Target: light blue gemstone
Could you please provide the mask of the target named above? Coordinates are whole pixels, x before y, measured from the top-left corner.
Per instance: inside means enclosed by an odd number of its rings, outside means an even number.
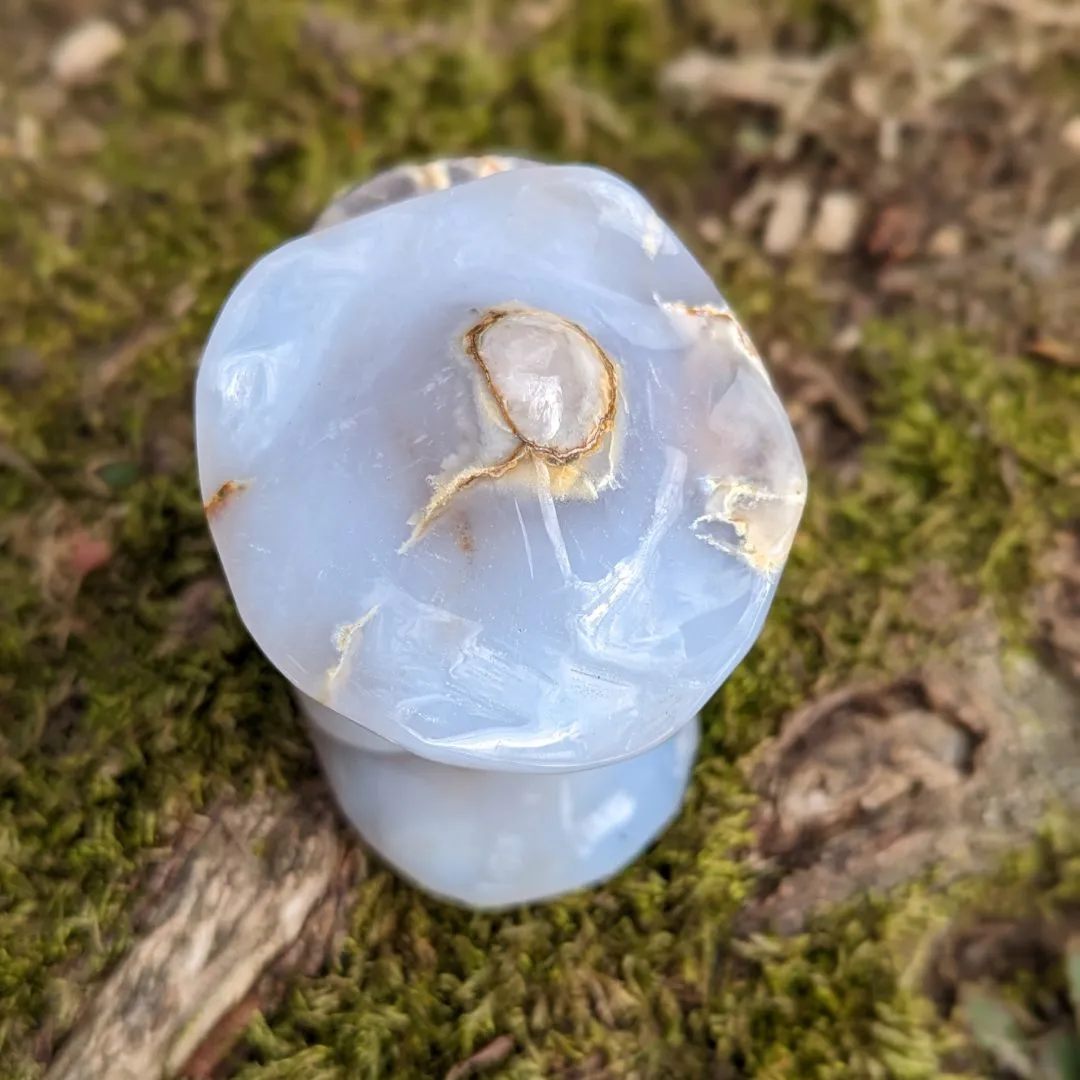
[[[296,239],[264,257],[242,279],[222,310],[204,351],[196,399],[199,472],[216,544],[242,617],[262,649],[299,691],[332,785],[346,814],[384,856],[432,892],[480,907],[525,902],[599,880],[625,865],[677,811],[692,757],[694,716],[751,647],[767,613],[806,497],[806,475],[790,424],[760,361],[711,280],[638,192],[609,172],[580,166],[538,166],[511,170],[391,203]],[[543,777],[476,776],[476,769]]]

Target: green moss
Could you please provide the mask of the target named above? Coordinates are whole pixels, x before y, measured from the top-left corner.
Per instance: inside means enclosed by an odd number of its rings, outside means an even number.
[[[698,31],[645,0],[591,0],[553,8],[550,25],[529,24],[516,4],[377,3],[360,29],[319,45],[297,28],[310,6],[289,0],[247,0],[217,25],[173,10],[153,19],[104,84],[79,96],[77,108],[105,129],[105,148],[83,159],[61,160],[48,132],[41,164],[2,163],[0,198],[0,441],[44,477],[0,467],[0,1074],[34,1077],[34,1033],[69,1025],[83,985],[125,947],[140,869],[188,812],[225,787],[294,783],[314,766],[283,686],[255,651],[227,600],[214,601],[192,626],[193,588],[216,572],[185,440],[194,357],[227,288],[260,252],[303,228],[332,192],[352,178],[405,157],[503,147],[601,162],[643,184],[692,240],[696,200],[727,148],[729,124],[679,117],[655,95],[657,69]],[[871,428],[853,481],[820,471],[775,612],[759,645],[707,711],[704,751],[685,814],[652,853],[604,890],[503,918],[475,917],[434,904],[382,872],[365,884],[343,953],[330,975],[295,986],[282,1010],[249,1029],[244,1077],[434,1076],[499,1033],[514,1034],[518,1048],[499,1076],[544,1077],[600,1052],[610,1076],[714,1076],[731,1059],[737,1076],[934,1076],[940,1035],[897,963],[896,926],[913,920],[914,900],[860,904],[822,918],[796,940],[731,944],[731,922],[756,885],[747,853],[749,798],[735,762],[817,687],[899,663],[895,642],[912,630],[908,602],[915,575],[932,558],[1013,613],[1050,527],[1078,512],[1077,376],[1044,370],[932,327],[893,322],[868,328],[860,367],[874,387]],[[778,328],[810,349],[826,348],[829,312],[799,284],[727,248],[713,260],[759,338]],[[114,553],[73,595],[55,581],[55,556],[77,528],[107,529]],[[857,5],[807,5],[828,40],[859,29]],[[175,430],[181,452],[163,465],[157,439]],[[15,377],[29,355],[37,381]]]

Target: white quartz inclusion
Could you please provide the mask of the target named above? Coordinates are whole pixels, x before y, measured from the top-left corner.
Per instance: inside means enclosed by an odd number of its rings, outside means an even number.
[[[472,769],[553,774],[520,787],[557,815],[564,772],[625,762],[648,751],[672,755],[672,742],[752,646],[766,616],[805,500],[806,477],[794,434],[760,360],[706,273],[633,187],[600,169],[541,165],[509,171],[389,204],[287,243],[257,262],[232,292],[209,338],[198,377],[196,407],[200,480],[213,535],[241,616],[262,649],[322,716],[317,725],[342,745],[369,751],[372,738],[446,767],[475,793],[513,780],[478,779]],[[674,813],[688,765],[683,753],[677,767],[643,761],[626,775],[664,788],[641,836]],[[354,817],[368,835],[391,828],[385,813],[356,788]],[[402,765],[401,790],[432,790],[428,763]],[[479,903],[478,895],[446,879],[435,890]],[[449,810],[441,837],[456,844]],[[468,843],[496,843],[483,829]],[[621,835],[636,837],[631,813]]]
[[[582,331],[548,312],[504,311],[477,335],[476,353],[505,405],[508,422],[523,441],[547,448],[557,454],[569,454],[588,445],[615,404],[615,381],[610,362]]]

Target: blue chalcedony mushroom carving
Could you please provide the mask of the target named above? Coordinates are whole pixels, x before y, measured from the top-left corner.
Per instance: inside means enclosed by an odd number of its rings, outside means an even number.
[[[762,361],[710,278],[637,189],[601,169],[486,157],[395,168],[337,197],[309,233],[265,255],[245,274],[221,310],[203,354],[195,393],[199,473],[210,528],[240,614],[259,646],[294,687],[326,774],[344,813],[375,851],[429,892],[473,907],[494,908],[535,901],[603,880],[631,862],[678,812],[698,742],[697,713],[752,647],[771,604],[806,499],[806,474],[796,439]]]

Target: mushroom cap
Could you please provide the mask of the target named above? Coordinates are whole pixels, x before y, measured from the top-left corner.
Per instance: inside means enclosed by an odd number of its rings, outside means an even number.
[[[520,771],[586,768],[619,761],[655,747],[691,720],[751,647],[767,614],[805,501],[806,474],[793,431],[760,359],[707,274],[634,187],[603,170],[578,165],[520,168],[389,204],[291,241],[260,259],[238,283],[218,316],[202,357],[195,393],[200,484],[214,540],[242,618],[267,657],[297,688],[339,715],[338,738],[367,729],[422,756],[452,764]]]

